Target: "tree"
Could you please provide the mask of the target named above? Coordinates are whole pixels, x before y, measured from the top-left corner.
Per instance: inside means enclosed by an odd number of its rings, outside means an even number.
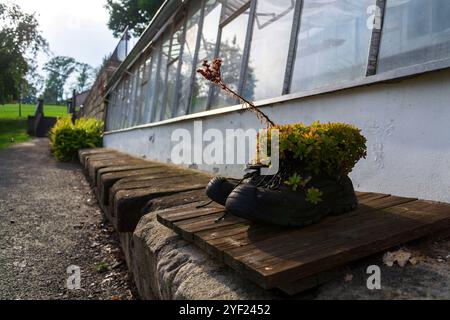
[[[16,100],[20,97],[21,88],[29,85],[26,77],[28,72],[33,69],[35,63],[33,61],[39,51],[47,51],[48,45],[38,29],[39,25],[34,15],[22,12],[21,8],[15,4],[10,4],[0,3],[0,99],[0,103]]]
[[[129,27],[133,35],[137,37],[141,35],[164,1],[162,0],[107,0],[106,8],[109,12],[110,16],[108,23],[108,27],[112,30],[115,37],[120,37],[126,27]]]
[[[75,90],[80,93],[86,91],[92,84],[95,71],[89,64],[83,63],[78,63],[77,69],[78,75],[76,81],[76,85]]]
[[[44,70],[47,71],[47,77],[43,96],[44,100],[48,103],[52,103],[59,104],[63,102],[64,98],[64,89],[69,78],[73,73],[76,69],[78,65],[74,58],[70,57],[62,56],[56,56],[44,65]]]

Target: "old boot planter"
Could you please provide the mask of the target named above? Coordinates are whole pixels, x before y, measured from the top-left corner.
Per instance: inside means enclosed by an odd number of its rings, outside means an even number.
[[[360,134],[360,130],[349,125],[336,123],[323,124],[315,123],[310,126],[299,124],[274,127],[279,131],[280,143],[280,171],[274,176],[261,176],[258,170],[246,176],[247,180],[242,183],[220,177],[213,179],[207,189],[207,195],[214,201],[225,206],[228,213],[260,223],[282,226],[299,227],[310,225],[319,222],[324,216],[344,214],[353,210],[357,207],[357,199],[352,182],[348,175],[359,160],[366,156],[366,139]],[[270,141],[270,132],[266,138]]]
[[[226,208],[229,213],[258,223],[292,227],[302,227],[317,223],[323,218],[328,215],[334,215],[343,214],[351,211],[357,207],[357,199],[350,179],[346,176],[338,180],[332,179],[316,179],[315,183],[311,183],[308,189],[299,191],[295,191],[286,186],[282,186],[277,190],[272,190],[268,188],[258,187],[251,184],[244,184],[236,188],[229,196],[226,202]],[[311,190],[318,193],[315,196],[310,194]]]

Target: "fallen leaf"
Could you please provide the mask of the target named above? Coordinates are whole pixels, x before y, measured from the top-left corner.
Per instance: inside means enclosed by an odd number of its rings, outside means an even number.
[[[398,265],[403,268],[409,262],[412,257],[412,254],[403,250],[398,250],[400,251],[392,252],[387,252],[383,257],[383,261],[386,266],[391,267],[393,267],[396,261]]]
[[[415,256],[411,258],[410,257],[409,263],[410,261],[411,265],[415,266],[420,263],[425,261],[425,258],[421,256]]]

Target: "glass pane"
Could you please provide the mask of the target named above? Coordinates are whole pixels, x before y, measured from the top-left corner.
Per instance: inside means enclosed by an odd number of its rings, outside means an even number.
[[[194,57],[198,34],[198,25],[200,18],[200,8],[194,8],[192,12],[196,12],[192,16],[188,21],[186,34],[186,38],[184,43],[181,69],[180,76],[179,101],[177,115],[181,116],[187,114],[187,110],[189,106],[189,99],[190,93],[192,72],[194,61]]]
[[[125,84],[124,105],[124,121],[123,128],[128,128],[130,125],[130,113],[132,85],[132,80],[130,76],[127,76],[126,85]]]
[[[206,4],[204,21],[202,34],[200,43],[199,58],[197,67],[200,68],[203,60],[207,59],[210,60],[214,58],[215,52],[215,46],[217,39],[218,30],[221,11],[221,4],[214,0],[208,0]],[[196,76],[193,91],[193,97],[191,113],[201,112],[206,110],[209,90],[210,86],[209,83],[198,74]]]
[[[119,112],[120,112],[121,101],[121,97],[120,84],[116,87],[115,92],[116,90],[116,97],[114,105],[115,105],[114,115],[113,126],[114,130],[118,130],[120,128],[119,119],[120,121],[120,116]]]
[[[117,115],[118,119],[117,124],[117,129],[122,129],[124,124],[125,118],[124,119],[125,100],[125,96],[124,98],[125,92],[125,81],[123,80],[119,85],[119,91],[118,106]]]
[[[180,52],[183,41],[184,26],[184,22],[176,28],[177,31],[173,34],[170,55],[170,59],[168,68],[167,83],[167,96],[165,104],[165,111],[163,115],[163,119],[171,119],[174,113],[174,100],[178,69]]]
[[[246,11],[234,19],[222,28],[219,57],[223,60],[222,73],[222,79],[231,89],[237,92],[239,83],[246,37],[250,10],[246,10]],[[215,87],[212,105],[213,109],[237,104],[237,100]]]
[[[116,130],[120,128],[119,124],[120,116],[119,112],[120,110],[120,105],[119,101],[120,101],[119,91],[117,88],[115,91],[114,98],[114,102],[112,110],[112,125],[111,123],[112,130]]]
[[[426,62],[450,57],[450,1],[446,0],[388,0],[386,10],[378,67],[378,72],[382,72]]]
[[[222,3],[223,10],[222,8],[221,19],[221,23],[223,22],[232,16],[235,12],[241,8],[249,2],[249,0],[220,0],[218,1]]]
[[[283,86],[290,41],[290,35],[292,29],[296,0],[259,0],[257,4],[257,8],[249,59],[249,63],[246,76],[246,83],[243,96],[253,101],[280,96],[283,90]],[[270,50],[263,50],[260,48],[270,48]]]
[[[140,115],[138,124],[140,125],[145,123],[145,121],[146,103],[149,90],[149,76],[151,65],[151,57],[149,57],[145,60],[145,64],[141,67],[143,67],[141,77],[141,85],[140,106],[140,111],[139,113]]]
[[[326,1],[304,0],[300,30],[298,37],[298,45],[291,90],[293,92],[319,88],[345,81],[357,79],[365,76],[371,35],[372,31],[367,27],[368,16],[367,11],[368,7],[375,4],[375,0],[332,0]]]
[[[113,125],[114,118],[115,102],[115,95],[116,97],[115,91],[112,91],[112,92],[109,97],[109,102],[107,107],[107,111],[106,130],[109,131],[114,130]]]
[[[164,93],[166,80],[167,70],[167,65],[169,57],[170,47],[170,36],[165,36],[162,47],[162,52],[160,56],[159,69],[157,76],[157,87],[154,116],[152,120],[154,122],[160,121],[162,118],[162,111],[164,99]]]
[[[151,69],[149,76],[148,89],[146,100],[146,105],[144,115],[144,123],[150,123],[153,112],[153,107],[155,102],[155,98],[157,82],[157,76],[159,57],[159,48],[155,47],[152,54]]]
[[[117,89],[115,90],[114,91],[112,97],[112,104],[108,114],[110,114],[109,124],[109,128],[110,130],[114,130],[118,129],[117,126],[118,117],[117,110],[119,109],[118,102],[118,93]]]
[[[132,72],[133,72],[132,93],[131,99],[130,114],[130,126],[135,126],[136,122],[138,118],[138,114],[139,110],[138,105],[138,91],[140,86],[139,82],[140,74],[139,75],[140,70],[137,66]]]
[[[135,126],[141,123],[142,119],[141,108],[142,104],[143,88],[143,79],[145,67],[145,61],[143,60],[140,65],[138,69],[139,73],[138,72],[138,77],[136,93],[135,110],[135,115],[133,119],[134,124]]]

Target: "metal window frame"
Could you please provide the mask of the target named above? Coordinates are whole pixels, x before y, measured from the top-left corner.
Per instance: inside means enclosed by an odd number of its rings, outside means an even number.
[[[195,85],[197,70],[197,66],[199,62],[199,54],[204,23],[206,4],[208,0],[204,0],[203,5],[201,19],[201,30],[199,30],[197,46],[196,47],[196,53],[195,62],[193,65],[193,76],[191,80],[191,84],[188,113],[186,114],[192,114],[193,91]],[[219,41],[221,37],[222,31],[222,27],[223,23],[221,24],[219,19],[218,33],[216,39],[214,50],[214,55],[217,56],[220,45]],[[206,104],[204,112],[210,110],[212,95],[213,85],[209,84],[209,86]],[[216,0],[216,4],[220,4],[220,0]],[[227,19],[226,24],[232,20]],[[221,10],[223,10],[223,4],[222,6]]]
[[[134,86],[133,91],[134,89],[132,103],[131,109],[132,107],[132,112],[131,125],[134,126],[139,122],[139,104],[138,93],[140,85],[141,64],[137,64],[135,68],[134,76],[134,80],[133,82]]]
[[[152,51],[150,54],[150,63],[148,75],[148,81],[146,87],[146,95],[143,109],[144,111],[144,115],[143,122],[146,123],[151,123],[152,119],[151,120],[152,114],[152,101],[153,95],[152,97],[151,92],[152,90],[151,85],[154,75],[153,68],[153,64],[158,62],[154,59],[158,59],[157,51],[156,53],[155,50],[155,46],[153,46]],[[145,112],[146,108],[151,109],[147,112]],[[147,115],[146,117],[144,116]]]
[[[294,15],[290,38],[290,43],[288,49],[288,54],[287,61],[285,69],[284,83],[283,84],[282,95],[288,94],[290,93],[293,73],[295,66],[298,44],[298,34],[300,30],[302,13],[303,11],[304,0],[296,0]]]
[[[186,114],[191,114],[192,112],[192,104],[194,87],[195,83],[196,73],[197,72],[196,67],[198,64],[199,55],[199,51],[201,43],[201,39],[203,31],[205,12],[206,2],[209,0],[200,0],[202,1],[201,5],[201,9],[199,21],[198,31],[193,62],[191,77],[189,85],[188,103],[187,110]]]
[[[387,0],[376,0],[376,5],[380,10],[380,28],[378,29],[374,27],[372,30],[367,66],[366,71],[366,78],[377,74],[377,69],[378,65],[380,48],[381,44],[383,27],[384,25],[384,21],[386,10]]]
[[[249,7],[250,9],[245,43],[243,55],[243,59],[241,69],[239,82],[238,87],[238,93],[242,95],[247,78],[248,65],[252,39],[253,37],[254,26],[255,24],[257,4],[257,0],[252,0]]]
[[[171,59],[172,46],[173,40],[173,36],[175,32],[176,24],[177,23],[173,22],[170,28],[169,50],[168,51],[167,58],[167,62],[164,67],[165,69],[165,75],[163,83],[163,92],[161,109],[160,114],[160,121],[165,120],[164,117],[167,106],[166,106],[168,91],[168,83],[167,85],[169,67],[171,62],[170,57]],[[164,42],[163,40],[163,44],[164,46]]]
[[[143,106],[145,99],[145,90],[147,82],[146,79],[146,70],[147,56],[143,56],[141,60],[139,71],[138,84],[138,90],[139,94],[135,95],[137,96],[137,102],[138,104],[137,109],[137,113],[138,115],[136,120],[135,121],[136,125],[142,124],[143,122]]]
[[[245,41],[241,67],[239,77],[237,92],[241,95],[245,81],[243,78],[245,75],[247,69],[249,50],[254,22],[254,17],[256,6],[256,0],[249,1],[237,10],[225,20],[219,24],[218,34],[217,37],[215,51],[215,57],[218,57],[220,54],[221,45],[223,29],[232,22],[238,17],[250,8],[249,17],[245,38]],[[206,111],[212,110],[212,104],[214,100],[216,94],[218,94],[218,89],[214,85],[210,85],[207,102]],[[221,10],[225,10],[223,6]]]
[[[178,90],[177,89],[179,77],[179,73],[181,69],[181,57],[183,49],[183,45],[181,46],[179,54],[176,59],[169,59],[172,57],[172,53],[174,36],[178,30],[177,27],[180,26],[182,34],[182,40],[183,42],[186,33],[187,17],[187,13],[185,9],[178,13],[178,14],[182,21],[179,23],[175,21],[173,22],[170,43],[169,55],[168,57],[166,74],[165,85],[165,89],[163,101],[163,110],[160,112],[164,119],[168,108],[170,112],[170,117],[172,117],[176,111],[175,101],[172,101],[172,105],[168,105],[169,97],[169,87],[168,83],[169,73],[170,67],[174,64],[178,63],[176,69],[174,90]]]
[[[162,95],[161,108],[158,121],[164,121],[163,117],[165,110],[166,105],[164,104],[166,103],[167,89],[168,72],[169,60],[171,52],[172,47],[173,35],[175,27],[175,23],[172,23],[171,28],[170,30],[166,30],[161,40],[162,40],[161,48],[160,57],[161,58],[160,63],[162,63],[162,59],[164,54],[164,49],[163,51],[165,41],[163,40],[167,40],[163,37],[169,34],[169,48],[167,54],[167,61],[164,66],[160,65],[165,68],[164,73],[164,78],[162,81],[162,88],[160,88],[160,84],[158,84],[157,89],[157,91],[163,90]],[[159,94],[156,94],[156,97],[159,98]],[[157,103],[159,103],[159,99],[157,99]],[[161,71],[162,69],[158,70]]]
[[[206,111],[211,110],[213,100],[215,93],[216,90],[214,85],[209,84],[208,96],[207,98]],[[218,32],[216,40],[214,55],[216,57],[218,57],[220,53],[220,44],[222,36],[222,28],[224,27],[219,24]],[[232,20],[227,19],[228,23]]]
[[[178,113],[179,109],[180,90],[181,84],[181,71],[183,62],[183,58],[185,46],[187,32],[187,28],[189,19],[189,11],[187,7],[184,10],[184,21],[182,39],[182,43],[178,59],[179,61],[177,68],[176,82],[175,87],[174,97],[173,99],[171,109],[172,107],[172,118],[176,117]]]
[[[232,21],[238,16],[244,12],[251,6],[251,2],[255,1],[253,0],[249,0],[238,9],[228,17],[222,21],[219,21],[219,28],[222,28],[228,24]],[[223,5],[222,10],[225,10],[225,6],[224,7]]]
[[[159,89],[159,85],[158,78],[157,79],[156,77],[155,87],[155,91],[154,89],[155,94],[151,97],[151,105],[152,109],[151,112],[150,123],[154,122],[156,113],[155,103],[157,103],[157,99],[158,95],[155,93],[157,93]],[[158,40],[161,42],[156,45],[158,51],[156,55],[158,60],[157,62],[157,66],[155,71],[154,76],[157,77],[160,71],[162,56],[162,48],[164,40],[164,37],[162,37]]]

